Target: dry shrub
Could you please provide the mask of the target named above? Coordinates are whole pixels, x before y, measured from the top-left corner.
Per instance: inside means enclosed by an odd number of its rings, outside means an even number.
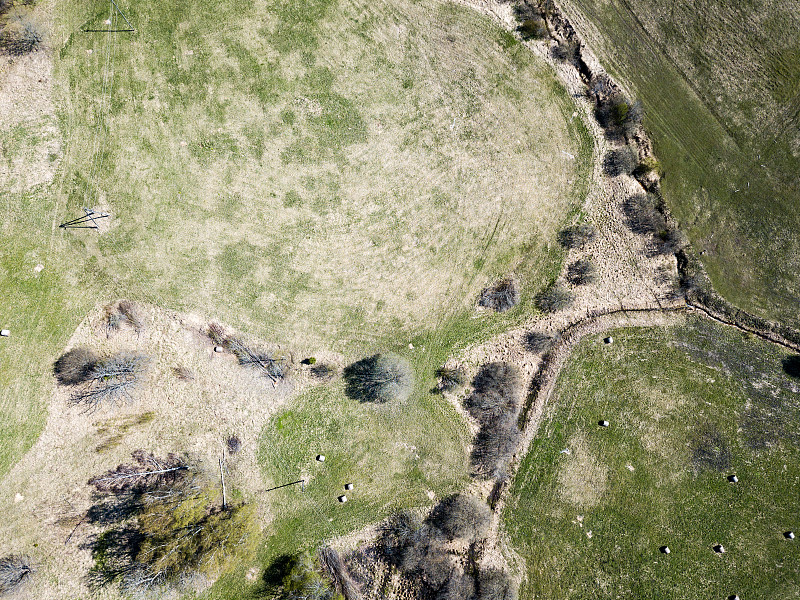
[[[535,303],[538,309],[546,313],[553,313],[566,308],[573,302],[573,295],[562,284],[554,283],[536,296]]]
[[[226,441],[226,446],[230,454],[235,454],[239,452],[241,448],[241,443],[240,439],[236,436],[230,436]]]
[[[193,372],[188,368],[184,366],[177,366],[173,368],[173,372],[178,379],[185,381],[191,381],[195,379]]]
[[[550,349],[550,348],[554,343],[556,338],[552,335],[540,332],[528,332],[525,336],[524,343],[527,350],[534,352],[544,352]]]
[[[311,376],[316,379],[322,381],[328,381],[334,378],[338,373],[338,369],[332,365],[321,363],[323,364],[315,364],[310,370]]]
[[[92,373],[100,359],[91,349],[84,347],[77,347],[65,353],[55,361],[53,368],[53,372],[58,383],[62,385],[77,385],[89,381],[92,377]]]
[[[595,278],[595,268],[588,259],[579,259],[568,266],[566,278],[570,284],[577,286],[589,284],[594,282]]]
[[[580,249],[588,243],[594,240],[596,236],[596,230],[592,225],[586,224],[581,224],[568,227],[560,231],[557,237],[560,244],[564,247],[570,249]]]
[[[506,279],[495,283],[483,290],[480,296],[478,304],[483,307],[491,309],[500,312],[504,312],[512,308],[519,302],[520,294],[517,283],[512,279]]]
[[[331,581],[336,589],[344,596],[345,600],[360,600],[362,597],[361,592],[358,586],[351,576],[349,571],[346,565],[337,551],[330,547],[324,547],[319,549],[317,555],[318,561],[322,570]]]
[[[138,385],[141,376],[146,370],[148,363],[147,357],[128,353],[121,353],[107,358],[98,360],[94,365],[86,379],[70,397],[70,403],[85,406],[89,410],[93,410],[105,401],[114,402],[122,398],[131,399],[130,394]]]
[[[482,365],[473,381],[473,393],[469,395],[463,403],[472,416],[482,424],[502,414],[516,414],[519,410],[519,398],[521,390],[522,379],[520,370],[514,364],[502,362],[496,362]]]
[[[439,530],[449,540],[463,539],[472,540],[482,539],[488,530],[491,520],[491,511],[488,505],[473,495],[457,494],[445,498],[436,505],[426,521]]]
[[[0,52],[13,57],[17,57],[26,55],[36,51],[40,48],[42,41],[42,36],[33,23],[19,18],[12,20],[0,29]]]
[[[144,327],[144,321],[137,306],[133,302],[126,300],[122,300],[106,308],[106,325],[108,332],[120,330],[123,325],[129,326],[137,332],[140,332]]]
[[[603,170],[605,174],[611,177],[615,177],[620,175],[632,173],[636,167],[638,162],[638,157],[633,149],[628,146],[627,146],[607,152],[603,160]]]
[[[236,356],[240,365],[258,370],[274,382],[287,378],[291,372],[292,364],[292,357],[286,353],[253,349],[239,338],[227,334],[222,326],[216,323],[210,323],[205,333],[214,344],[222,346]]]

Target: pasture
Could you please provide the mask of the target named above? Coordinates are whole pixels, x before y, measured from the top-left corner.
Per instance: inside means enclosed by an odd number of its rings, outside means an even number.
[[[504,520],[515,549],[527,567],[521,598],[727,598],[737,593],[741,598],[796,598],[800,576],[800,547],[783,533],[800,528],[800,498],[795,491],[800,480],[800,404],[797,399],[800,381],[783,370],[788,353],[731,329],[690,317],[684,325],[659,329],[622,329],[610,332],[614,344],[604,344],[600,335],[582,341],[562,374],[537,436],[514,482]],[[719,544],[727,551],[718,555],[712,548]],[[669,555],[659,552],[662,545],[670,548]]]
[[[563,5],[576,28],[598,54],[603,66],[645,104],[645,127],[654,142],[655,152],[664,170],[663,189],[667,203],[702,259],[717,291],[734,304],[765,317],[798,325],[796,306],[800,295],[800,243],[798,213],[800,158],[800,15],[797,4],[767,0],[676,2],[649,0],[601,2],[570,0]]]
[[[550,68],[487,18],[450,3],[311,1],[119,4],[137,32],[111,33],[84,30],[121,26],[120,16],[105,5],[51,1],[37,5],[53,54],[49,110],[24,115],[22,101],[2,124],[9,136],[0,195],[4,208],[1,283],[7,299],[0,307],[0,322],[14,333],[2,342],[2,440],[0,474],[7,474],[43,431],[53,393],[52,365],[84,317],[119,297],[180,314],[169,335],[188,324],[219,321],[264,344],[279,345],[295,357],[334,356],[342,365],[379,350],[401,351],[415,367],[415,391],[406,403],[391,407],[366,406],[344,397],[341,381],[301,391],[260,435],[259,465],[247,489],[275,487],[300,473],[310,475],[305,497],[297,502],[289,488],[259,495],[267,543],[262,560],[363,527],[398,507],[423,504],[463,486],[467,476],[466,428],[450,405],[432,392],[435,371],[454,351],[520,321],[532,308],[534,295],[560,271],[563,254],[554,235],[580,208],[589,187],[593,141]],[[478,294],[488,283],[512,273],[521,281],[521,305],[501,315],[475,309]],[[180,415],[164,414],[136,430],[139,439],[160,430],[165,444],[186,429],[214,437],[188,410]],[[99,231],[57,227],[81,214],[84,206],[109,212]],[[340,507],[331,494],[347,478],[357,483],[352,502]],[[51,561],[48,580],[79,593],[77,572],[61,577]],[[166,337],[153,341],[154,355],[168,357],[173,347]],[[328,471],[311,472],[315,452],[329,454]],[[74,448],[93,448],[106,418]],[[125,456],[132,442],[115,439],[114,456]],[[59,464],[60,483],[71,481],[70,463]],[[248,584],[221,580],[219,593]],[[43,139],[54,142],[46,156],[36,152]],[[187,403],[212,393],[206,390],[180,398]],[[159,359],[159,373],[171,378],[171,366]],[[44,465],[31,465],[30,477],[38,478]],[[32,544],[38,532],[28,529],[25,540]],[[31,96],[28,106],[38,107],[43,98]]]

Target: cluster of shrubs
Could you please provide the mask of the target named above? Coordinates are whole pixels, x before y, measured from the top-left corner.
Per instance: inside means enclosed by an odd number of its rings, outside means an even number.
[[[457,553],[452,550],[452,543],[458,541],[473,548],[485,538],[491,522],[491,512],[487,504],[472,496],[461,494],[445,498],[436,505],[425,520],[412,513],[404,512],[393,515],[382,525],[377,549],[380,556],[387,562],[399,570],[411,589],[415,590],[418,598],[441,600],[516,600],[516,590],[508,573],[497,569],[481,569],[471,561],[465,566]]]
[[[554,282],[535,297],[535,304],[538,309],[545,313],[553,313],[566,308],[572,304],[574,297],[568,288],[559,282]]]
[[[518,368],[510,363],[497,362],[483,365],[473,379],[473,391],[464,401],[465,408],[479,424],[479,430],[475,438],[471,459],[474,470],[480,476],[499,479],[505,475],[507,466],[518,445],[520,434],[518,423],[522,390],[522,377]]]

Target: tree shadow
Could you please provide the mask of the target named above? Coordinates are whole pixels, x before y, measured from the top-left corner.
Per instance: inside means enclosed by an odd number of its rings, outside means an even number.
[[[796,378],[800,378],[800,355],[793,355],[788,357],[787,357],[782,360],[782,367],[784,372],[791,377]]]

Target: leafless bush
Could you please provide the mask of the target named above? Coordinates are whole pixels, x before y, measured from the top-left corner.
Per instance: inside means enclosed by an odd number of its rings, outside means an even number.
[[[628,226],[634,233],[652,236],[651,240],[650,249],[653,254],[667,254],[676,252],[686,245],[680,231],[669,225],[665,216],[662,201],[657,194],[649,193],[632,195],[623,202],[622,209]]]
[[[86,382],[92,377],[92,373],[100,358],[91,350],[85,347],[79,347],[71,350],[62,355],[54,364],[53,371],[58,383],[62,385],[76,385]]]
[[[315,364],[310,370],[311,376],[316,379],[323,381],[328,381],[334,378],[337,374],[338,370],[335,366],[327,364]]]
[[[520,370],[514,364],[502,362],[496,362],[483,365],[479,370],[473,381],[473,392],[464,400],[464,405],[473,417],[477,419],[480,423],[484,423],[502,414],[513,414],[515,417],[519,410],[519,399],[522,379]]]
[[[552,346],[555,341],[555,337],[549,334],[538,332],[528,332],[525,336],[525,346],[529,351],[536,352],[545,352]]]
[[[352,364],[345,368],[343,374],[346,386],[345,391],[346,395],[361,402],[370,402],[383,403],[391,401],[405,401],[413,391],[414,383],[413,373],[409,361],[399,356],[391,354],[377,354]]]
[[[596,95],[595,117],[599,124],[606,131],[606,135],[613,138],[633,135],[640,126],[644,116],[643,104],[639,101],[633,102],[626,98],[612,83],[605,92]]]
[[[380,527],[380,534],[378,538],[378,550],[381,556],[391,564],[398,567],[404,563],[407,551],[422,540],[427,538],[422,522],[415,514],[404,511],[390,516]]]
[[[12,592],[18,590],[33,574],[35,570],[29,557],[22,555],[9,555],[4,557],[0,558],[0,595]]]
[[[495,283],[483,290],[480,296],[478,304],[483,307],[492,309],[498,312],[504,312],[515,306],[519,302],[520,294],[517,283],[512,279],[506,279]]]
[[[613,177],[625,174],[629,174],[633,172],[637,165],[638,157],[633,149],[628,146],[627,146],[607,152],[603,160],[603,170],[606,175]]]
[[[538,309],[546,313],[553,313],[566,308],[573,302],[573,295],[561,284],[555,283],[537,295],[535,302]]]
[[[323,571],[333,583],[335,588],[344,596],[345,600],[360,600],[362,597],[361,592],[358,586],[351,576],[347,567],[338,552],[334,549],[330,547],[324,547],[319,549],[317,554],[319,563]]]
[[[491,510],[487,504],[474,496],[462,494],[457,494],[445,498],[435,506],[428,518],[428,522],[439,530],[450,540],[461,539],[475,540],[484,538],[491,520]]]
[[[436,375],[439,379],[438,390],[442,392],[450,392],[462,386],[466,383],[466,374],[462,368],[453,368],[441,367],[436,371]]]
[[[518,596],[516,587],[509,573],[505,571],[496,569],[486,569],[480,571],[477,576],[477,592],[479,600],[516,600]]]
[[[563,247],[571,249],[579,249],[595,239],[596,235],[596,229],[592,226],[588,224],[581,224],[568,227],[559,232],[557,237],[559,242]]]
[[[593,265],[586,259],[579,259],[568,266],[566,278],[568,282],[576,286],[589,284],[594,282],[595,278],[595,270]]]
[[[173,372],[178,379],[185,381],[191,381],[195,379],[194,373],[188,368],[184,366],[177,366],[173,368]]]
[[[120,464],[116,468],[89,480],[88,484],[93,486],[98,492],[108,492],[118,494],[124,492],[140,493],[146,490],[173,486],[187,475],[190,465],[185,457],[170,453],[165,459],[157,457],[140,449],[132,452],[133,464]]]
[[[209,323],[207,330],[207,334],[211,341],[215,344],[222,346],[224,346],[226,338],[227,337],[224,328],[220,325],[216,323]]]
[[[440,589],[436,595],[436,600],[468,600],[477,597],[475,596],[476,588],[475,579],[472,575],[462,572],[453,572],[450,576],[447,582]]]
[[[41,44],[42,40],[41,34],[31,22],[20,19],[15,19],[4,26],[0,32],[0,52],[16,57],[26,55],[38,50]]]
[[[130,394],[137,385],[141,374],[145,371],[147,364],[147,358],[140,355],[122,353],[96,362],[86,379],[70,397],[70,403],[77,405],[83,405],[89,410],[93,410],[106,401],[114,402],[122,398],[130,399]]]
[[[117,303],[106,308],[106,325],[109,332],[118,330],[125,324],[138,332],[142,330],[144,326],[144,321],[139,312],[138,308],[133,302],[126,300],[122,300]]]

